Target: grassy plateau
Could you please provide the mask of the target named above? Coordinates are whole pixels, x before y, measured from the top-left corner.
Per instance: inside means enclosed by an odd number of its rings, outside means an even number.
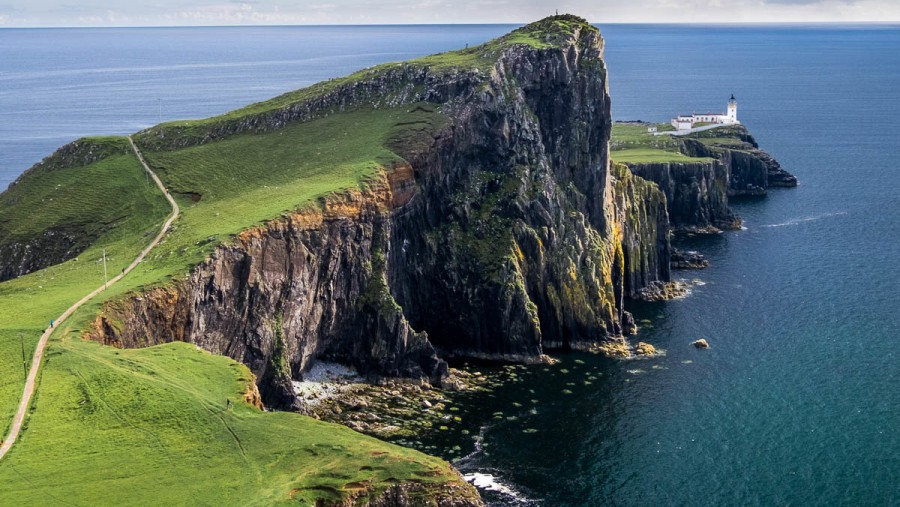
[[[678,140],[668,135],[658,135],[648,132],[648,127],[656,126],[660,132],[673,130],[670,124],[662,124],[614,123],[611,138],[611,156],[616,162],[637,164],[644,163],[674,163],[711,162],[711,158],[688,157],[679,150],[680,144]]]

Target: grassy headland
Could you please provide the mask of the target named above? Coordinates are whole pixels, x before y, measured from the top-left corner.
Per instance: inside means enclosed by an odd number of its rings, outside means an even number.
[[[558,16],[525,27],[486,44],[401,64],[388,64],[320,84],[209,119],[165,123],[136,136],[146,158],[182,206],[182,213],[162,243],[127,277],[81,309],[51,339],[38,389],[24,432],[0,468],[0,503],[144,504],[149,497],[159,504],[274,504],[294,501],[340,500],[364,490],[382,489],[398,482],[432,483],[458,480],[444,462],[293,413],[262,413],[241,400],[253,378],[244,366],[179,343],[139,350],[118,350],[78,340],[79,329],[94,316],[103,301],[184,275],[217,247],[245,229],[316,202],[323,195],[358,187],[401,156],[390,147],[426,141],[446,120],[434,104],[371,108],[359,103],[304,122],[294,122],[265,132],[236,134],[175,150],[155,149],[151,139],[162,131],[201,139],[214,126],[276,112],[408,64],[434,73],[485,72],[506,48],[516,45],[537,49],[555,46],[578,29],[595,29],[576,17]],[[90,140],[98,156],[83,164],[61,162],[34,169],[0,199],[0,241],[24,241],[51,228],[72,228],[89,242],[76,258],[0,284],[0,365],[6,373],[0,383],[0,425],[7,426],[22,389],[21,350],[23,339],[29,356],[42,329],[63,310],[103,282],[102,251],[106,249],[111,276],[126,266],[151,239],[170,210],[159,191],[150,183],[121,137]]]

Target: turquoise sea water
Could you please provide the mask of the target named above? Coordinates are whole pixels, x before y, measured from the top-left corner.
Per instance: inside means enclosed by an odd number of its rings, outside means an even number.
[[[517,369],[517,378],[489,398],[471,397],[457,411],[471,435],[456,433],[430,443],[448,458],[474,451],[472,437],[483,428],[483,447],[458,463],[463,472],[490,474],[509,490],[485,494],[494,505],[900,505],[900,303],[900,132],[896,127],[900,101],[900,28],[886,26],[694,27],[603,25],[616,119],[664,120],[676,113],[722,108],[731,92],[739,99],[739,115],[766,149],[801,180],[800,188],[773,191],[766,199],[732,202],[747,229],[710,238],[683,240],[684,246],[706,252],[713,264],[708,270],[675,273],[699,281],[688,298],[668,303],[632,305],[637,319],[648,319],[638,338],[666,351],[664,356],[647,360],[613,361],[586,354],[563,355],[558,366]],[[505,25],[460,27],[246,28],[90,30],[0,30],[0,185],[63,143],[81,135],[130,132],[157,122],[161,102],[163,119],[206,116],[369,65],[477,43],[509,30]],[[689,345],[702,336],[713,346],[700,352]]]

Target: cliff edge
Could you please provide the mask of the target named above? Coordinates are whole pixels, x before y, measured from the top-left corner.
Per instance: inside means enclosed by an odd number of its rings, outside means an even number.
[[[240,136],[275,136],[292,125],[336,121],[350,114],[378,115],[392,109],[412,118],[394,125],[382,143],[397,159],[380,167],[359,187],[321,197],[316,206],[296,210],[237,235],[177,281],[107,304],[87,334],[90,338],[128,348],[182,339],[246,363],[257,376],[265,403],[277,407],[297,406],[291,385],[318,357],[349,363],[368,375],[406,376],[439,383],[447,371],[443,358],[449,355],[538,362],[546,350],[590,347],[606,342],[622,343],[623,299],[651,282],[669,280],[667,199],[657,187],[633,175],[613,172],[609,159],[610,105],[602,38],[596,28],[574,16],[555,16],[524,27],[481,46],[404,63],[381,66],[208,120],[163,124],[135,136],[150,162],[175,184],[188,155]],[[197,189],[175,188],[187,194]]]

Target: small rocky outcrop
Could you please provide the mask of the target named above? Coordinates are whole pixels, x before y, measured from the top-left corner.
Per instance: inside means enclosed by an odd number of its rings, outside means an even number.
[[[666,301],[687,296],[690,291],[689,286],[685,283],[678,281],[663,282],[658,281],[652,283],[638,291],[636,298],[647,302]]]
[[[705,349],[711,347],[706,339],[701,338],[693,342],[692,343],[693,346],[699,349]]]
[[[706,259],[704,255],[696,251],[674,249],[671,258],[671,265],[672,269],[689,270],[706,269],[710,264],[709,260]]]
[[[367,484],[359,484],[356,494],[349,495],[346,499],[340,502],[322,502],[318,504],[327,507],[485,507],[474,487],[464,481],[461,475],[457,480],[450,482],[407,482],[399,483],[381,492],[373,492]]]
[[[657,354],[657,349],[652,345],[645,342],[639,342],[635,345],[634,352],[635,354],[641,356],[646,356],[653,355]]]
[[[635,335],[640,331],[637,325],[633,315],[629,312],[625,311],[623,315],[622,325],[623,327],[623,333],[627,335]]]

